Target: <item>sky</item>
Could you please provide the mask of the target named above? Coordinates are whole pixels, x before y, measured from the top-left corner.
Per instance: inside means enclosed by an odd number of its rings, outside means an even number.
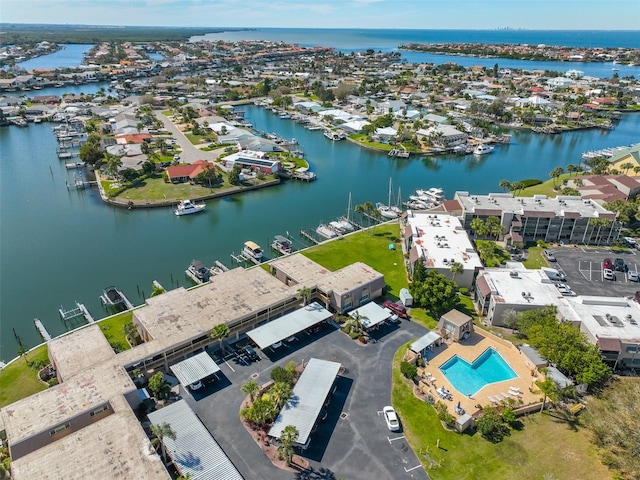
[[[638,30],[640,26],[640,0],[368,0],[0,0],[0,22],[21,23],[163,26],[222,27],[359,28],[426,29],[493,29],[497,28],[567,30],[593,29],[602,30]]]

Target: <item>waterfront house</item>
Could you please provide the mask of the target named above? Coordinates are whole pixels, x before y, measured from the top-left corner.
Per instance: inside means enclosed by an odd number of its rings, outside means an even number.
[[[232,169],[236,164],[241,166],[243,168],[247,168],[253,171],[259,171],[265,174],[270,174],[277,173],[281,168],[281,164],[278,159],[272,160],[266,153],[250,151],[246,150],[229,155],[223,158],[222,161],[226,168]]]
[[[193,182],[199,174],[203,173],[206,169],[212,169],[216,172],[216,166],[212,163],[205,160],[197,160],[191,164],[183,165],[176,165],[167,167],[166,171],[169,182],[176,183]]]

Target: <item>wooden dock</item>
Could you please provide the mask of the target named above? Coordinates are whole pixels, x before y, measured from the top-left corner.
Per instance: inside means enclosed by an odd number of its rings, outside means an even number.
[[[321,242],[317,239],[311,234],[302,229],[300,229],[300,232],[299,232],[302,237],[309,241],[313,244],[316,245],[320,243]]]
[[[52,338],[45,328],[41,321],[37,318],[34,319],[34,324],[44,341],[48,342],[52,340]]]

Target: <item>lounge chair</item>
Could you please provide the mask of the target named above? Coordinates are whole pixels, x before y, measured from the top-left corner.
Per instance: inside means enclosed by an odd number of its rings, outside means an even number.
[[[487,396],[487,397],[490,401],[492,403],[498,403],[498,401],[496,401],[496,399],[492,396]]]
[[[502,397],[505,399],[509,399],[511,398],[507,393],[501,392]]]
[[[509,391],[512,391],[518,394],[521,393],[521,389],[517,387],[509,387]]]
[[[509,394],[514,397],[519,398],[520,394],[517,392],[510,390],[509,389]]]

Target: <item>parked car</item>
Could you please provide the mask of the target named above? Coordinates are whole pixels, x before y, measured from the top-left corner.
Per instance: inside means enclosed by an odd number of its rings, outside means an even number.
[[[551,262],[555,262],[557,261],[554,255],[551,251],[545,250],[543,250],[543,254],[547,261]]]
[[[400,429],[400,425],[399,420],[395,411],[392,406],[385,406],[383,409],[383,413],[387,426],[390,431],[397,431]]]
[[[260,358],[256,351],[249,345],[245,345],[241,350],[242,354],[246,356],[250,361],[253,361],[260,360]]]
[[[383,307],[389,310],[400,317],[405,319],[409,317],[405,307],[403,305],[393,302],[389,300],[383,301]]]
[[[616,277],[614,271],[608,268],[604,268],[606,269],[603,269],[603,275],[604,279],[608,280],[612,280],[615,281],[616,279]]]
[[[613,270],[613,261],[609,258],[605,258],[602,263],[602,268],[605,269]]]
[[[638,272],[636,271],[628,271],[627,273],[627,277],[629,281],[638,282],[640,282],[640,277]]]
[[[628,267],[622,258],[616,258],[614,262],[614,267],[616,271],[626,272],[628,269]]]
[[[174,162],[175,161],[179,161],[180,160],[180,156],[177,154],[176,153],[173,157]]]
[[[190,384],[189,387],[192,391],[198,390],[198,389],[202,388],[203,385],[201,381],[197,381],[197,382]]]
[[[279,341],[271,345],[272,350],[273,349],[276,349],[282,347],[283,344],[282,341]]]

